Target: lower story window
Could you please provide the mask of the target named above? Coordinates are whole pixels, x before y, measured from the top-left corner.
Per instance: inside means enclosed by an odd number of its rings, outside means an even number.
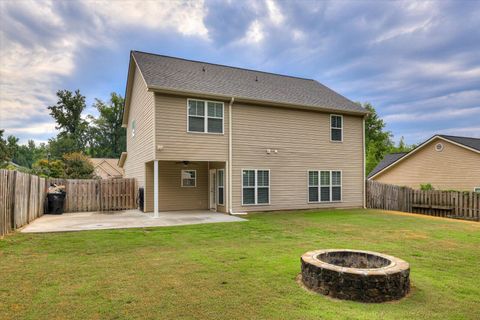
[[[196,170],[182,170],[181,173],[181,186],[184,187],[196,187]]]
[[[224,169],[220,169],[218,170],[217,171],[217,185],[218,189],[217,204],[220,205],[224,205],[224,194],[225,196],[224,187]]]
[[[341,171],[332,171],[312,170],[308,172],[308,202],[333,202],[342,200],[342,176]]]
[[[267,169],[252,169],[248,170],[242,170],[242,204],[246,205],[265,204],[269,204],[270,200],[270,171]]]

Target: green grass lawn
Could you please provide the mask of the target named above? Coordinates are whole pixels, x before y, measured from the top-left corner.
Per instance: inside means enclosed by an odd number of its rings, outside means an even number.
[[[334,210],[330,211],[250,214],[248,222],[213,224],[159,228],[96,231],[48,234],[13,234],[0,241],[0,319],[300,319],[480,319],[480,223],[393,214],[369,210]],[[321,248],[347,248],[377,251],[403,258],[411,264],[412,293],[403,300],[381,304],[367,304],[335,300],[306,291],[294,281],[300,271],[300,256],[307,251]]]

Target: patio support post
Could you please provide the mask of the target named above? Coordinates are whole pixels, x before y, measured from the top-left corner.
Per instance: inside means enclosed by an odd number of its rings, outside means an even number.
[[[159,208],[159,191],[158,178],[159,180],[158,171],[158,160],[154,160],[154,217],[157,218],[158,218],[159,214],[158,210]]]
[[[228,109],[229,120],[228,125],[229,129],[228,142],[228,147],[229,147],[228,151],[227,172],[228,176],[227,189],[228,190],[227,203],[228,207],[227,212],[231,214],[233,213],[232,196],[232,172],[233,148],[232,143],[233,139],[232,137],[233,133],[232,114],[232,106],[234,102],[234,97],[232,97],[229,104]]]

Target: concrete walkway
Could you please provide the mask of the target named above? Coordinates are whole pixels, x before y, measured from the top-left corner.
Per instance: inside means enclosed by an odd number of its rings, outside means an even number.
[[[127,210],[125,211],[109,212],[105,213],[99,212],[93,212],[71,213],[60,215],[45,215],[35,220],[20,231],[26,233],[58,232],[92,230],[134,228],[169,226],[210,223],[231,222],[248,221],[238,217],[204,210],[194,211],[181,211],[161,212],[158,218],[154,218],[152,213],[143,213],[137,210]]]

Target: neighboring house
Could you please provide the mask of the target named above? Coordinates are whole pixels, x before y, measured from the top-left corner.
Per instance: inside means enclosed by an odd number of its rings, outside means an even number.
[[[90,159],[94,166],[95,170],[95,174],[102,179],[121,178],[123,177],[123,168],[118,166],[118,159],[102,158],[92,158]]]
[[[362,207],[364,202],[364,117],[368,112],[360,106],[313,80],[132,51],[130,58],[123,123],[127,130],[127,151],[122,154],[119,163],[125,170],[125,176],[137,178],[139,185],[145,189],[145,211],[208,209],[232,213],[255,211],[344,207]]]
[[[480,138],[461,137],[444,135],[435,135],[408,153],[398,153],[387,155],[374,169],[369,175],[368,179],[384,183],[404,186],[408,186],[412,188],[419,189],[421,184],[430,183],[436,189],[443,190],[476,191],[480,192]]]

